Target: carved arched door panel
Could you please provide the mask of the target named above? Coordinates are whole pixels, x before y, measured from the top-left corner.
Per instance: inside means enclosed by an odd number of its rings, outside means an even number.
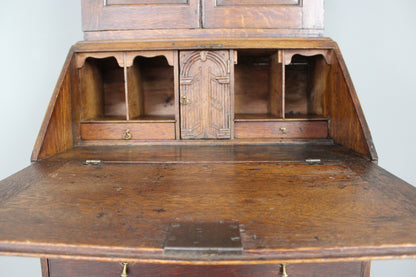
[[[181,139],[229,139],[231,136],[231,80],[230,76],[231,58],[230,51],[226,50],[222,51],[182,51],[180,57],[180,95]]]

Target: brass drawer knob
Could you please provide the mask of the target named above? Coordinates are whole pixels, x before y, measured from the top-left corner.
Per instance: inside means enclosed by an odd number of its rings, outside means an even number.
[[[287,133],[287,129],[285,127],[281,127],[280,130],[283,134],[286,134]]]
[[[180,98],[180,103],[183,105],[188,105],[190,103],[190,99],[186,96],[185,95]]]
[[[128,277],[127,270],[128,263],[122,263],[123,267],[123,268],[122,272],[120,276],[123,277]]]
[[[127,129],[123,132],[122,137],[122,139],[126,140],[130,140],[132,137],[132,135],[129,129]]]

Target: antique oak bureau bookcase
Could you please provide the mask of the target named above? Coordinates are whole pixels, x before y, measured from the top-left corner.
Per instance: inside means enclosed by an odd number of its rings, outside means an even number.
[[[367,277],[371,259],[416,257],[416,189],[377,166],[377,157],[370,134],[340,51],[334,41],[320,36],[323,30],[323,2],[318,0],[264,0],[260,1],[208,0],[82,0],[85,39],[71,48],[54,93],[32,155],[33,165],[0,182],[0,254],[41,257],[43,276],[228,276]]]

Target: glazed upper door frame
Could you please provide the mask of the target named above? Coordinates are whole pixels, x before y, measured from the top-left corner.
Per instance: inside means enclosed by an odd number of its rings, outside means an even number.
[[[82,0],[82,23],[84,32],[93,31],[130,30],[148,29],[187,28],[200,28],[200,15],[199,0],[159,0],[155,1],[145,0]]]
[[[204,0],[202,9],[203,23],[203,28],[262,28],[266,29],[270,28],[283,29],[323,29],[323,0],[262,0],[258,1],[252,0],[244,0],[240,1],[234,0]]]

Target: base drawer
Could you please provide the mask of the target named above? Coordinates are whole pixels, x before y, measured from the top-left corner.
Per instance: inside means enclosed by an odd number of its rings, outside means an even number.
[[[164,277],[162,276],[171,277],[179,276],[188,277],[233,277],[252,277],[256,276],[267,277],[279,277],[283,275],[279,265],[229,265],[225,266],[213,265],[181,265],[159,264],[137,264],[131,263],[127,265],[127,273],[129,277]],[[110,262],[82,261],[63,260],[53,259],[48,261],[49,273],[49,277],[118,277],[122,274],[123,268],[122,263]],[[295,264],[287,266],[287,275],[295,277],[363,277],[362,262],[353,262],[351,263],[326,263],[304,264]]]
[[[153,122],[149,123],[146,122],[142,123],[82,123],[80,132],[82,140],[171,140],[175,139],[175,123],[169,122]]]
[[[275,138],[282,139],[297,139],[328,138],[328,122],[325,120],[317,120],[315,121],[235,121],[235,138],[242,139],[271,139]]]

